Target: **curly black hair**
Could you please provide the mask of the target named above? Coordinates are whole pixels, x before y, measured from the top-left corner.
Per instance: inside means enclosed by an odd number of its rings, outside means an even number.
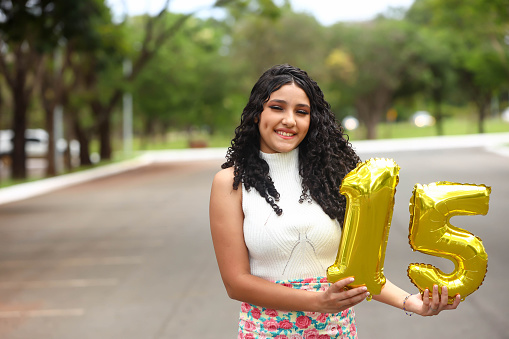
[[[310,102],[311,110],[309,131],[299,146],[299,172],[302,178],[302,193],[299,200],[300,203],[314,199],[331,219],[336,219],[342,223],[346,207],[346,198],[339,193],[339,188],[345,175],[357,166],[360,160],[349,142],[348,137],[343,131],[317,83],[311,79],[305,71],[287,64],[275,66],[267,70],[259,79],[252,89],[249,100],[243,111],[240,124],[235,130],[235,136],[232,140],[226,155],[226,162],[220,167],[225,168],[234,167],[233,189],[238,189],[240,182],[244,184],[247,190],[254,188],[271,206],[278,216],[282,214],[282,210],[276,203],[279,199],[279,194],[269,174],[269,166],[260,156],[260,135],[258,125],[259,117],[272,93],[287,84],[293,83],[304,90]]]

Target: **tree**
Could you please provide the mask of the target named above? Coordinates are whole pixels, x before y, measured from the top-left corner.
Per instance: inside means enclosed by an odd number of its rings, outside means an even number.
[[[74,134],[80,143],[80,164],[85,165],[91,164],[89,146],[92,138],[99,135],[101,142],[101,149],[111,151],[109,126],[110,122],[110,113],[115,107],[118,100],[110,102],[112,96],[117,92],[121,95],[126,86],[122,73],[122,64],[128,51],[124,28],[114,24],[109,11],[104,11],[102,15],[96,17],[95,24],[97,39],[92,41],[87,40],[83,41],[77,40],[75,45],[70,45],[71,50],[69,66],[72,71],[73,81],[71,85],[73,95],[65,102]]]
[[[72,39],[72,37],[90,32],[89,12],[95,10],[100,0],[75,1],[55,0],[24,0],[18,1],[0,0],[0,15],[4,18],[0,23],[0,37],[3,47],[0,52],[0,71],[4,76],[13,98],[13,107],[14,107],[12,128],[15,134],[13,143],[12,164],[12,174],[14,178],[26,178],[25,130],[27,126],[27,110],[32,98],[35,88],[40,82],[45,65],[45,61],[62,39]]]
[[[91,57],[99,55],[103,64],[107,58],[113,63],[122,47],[123,40],[118,29],[113,25],[110,12],[103,1],[97,1],[94,7],[89,7],[87,13],[89,29],[78,35],[70,36],[63,42],[56,46],[53,57],[47,59],[42,76],[40,90],[40,97],[42,106],[46,114],[46,129],[49,135],[49,144],[53,145],[55,140],[54,121],[54,111],[59,106],[64,108],[67,125],[66,132],[68,141],[76,135],[80,140],[81,151],[80,156],[81,164],[86,165],[90,164],[88,148],[88,141],[80,130],[79,117],[76,113],[80,109],[70,103],[70,96],[76,96],[83,95],[81,84],[86,83],[83,70],[88,68],[84,65],[90,62]],[[47,157],[47,176],[56,175],[55,160],[55,148],[49,147]],[[92,74],[100,72],[100,65],[92,69],[88,67]],[[67,147],[67,166],[70,170],[70,151]]]
[[[254,77],[258,77],[267,69],[276,64],[288,63],[316,74],[320,68],[320,63],[323,59],[325,50],[323,46],[324,38],[324,28],[310,15],[294,12],[289,8],[285,8],[280,17],[269,17],[249,16],[237,24],[233,33],[232,56],[246,66],[242,68]],[[252,81],[248,82],[252,85]]]
[[[399,88],[395,94],[395,101],[414,99],[415,96],[420,97],[431,103],[428,109],[434,116],[436,124],[437,135],[443,135],[444,131],[443,126],[444,114],[442,106],[448,99],[451,94],[458,85],[454,70],[450,61],[451,47],[448,43],[450,37],[447,31],[437,31],[429,29],[426,25],[420,25],[411,21],[410,24],[413,25],[414,37],[409,43],[415,51],[416,58],[412,68],[408,68],[413,72],[405,72]]]
[[[405,77],[412,77],[415,72],[417,57],[417,51],[411,41],[415,38],[416,34],[406,22],[381,17],[373,21],[355,24],[339,24],[332,26],[331,49],[328,59],[329,74],[337,92],[341,93],[342,105],[353,105],[359,118],[367,127],[367,139],[375,139],[377,126],[393,103],[394,98]],[[338,62],[340,56],[344,58],[344,62]],[[342,71],[347,78],[341,76]]]
[[[191,126],[206,126],[213,130],[229,123],[228,115],[224,107],[225,100],[233,89],[236,83],[229,75],[229,59],[219,53],[225,45],[223,41],[228,28],[224,23],[213,19],[203,20],[191,17],[170,44],[162,46],[152,61],[133,83],[134,102],[137,111],[143,118],[144,130],[143,134],[147,137],[158,132],[163,134],[167,131],[169,126],[184,128]],[[136,30],[137,26],[133,25],[131,29]],[[162,127],[157,132],[156,126]]]
[[[279,16],[268,16],[250,15],[245,17],[233,26],[229,56],[231,60],[232,75],[236,82],[236,90],[230,95],[239,98],[240,104],[240,111],[247,100],[247,96],[257,78],[266,70],[274,65],[287,63],[305,70],[316,79],[322,79],[325,75],[323,64],[326,52],[325,28],[317,22],[315,18],[307,14],[294,12],[287,3],[282,9]]]
[[[479,119],[478,128],[480,133],[484,132],[484,120],[487,115],[492,96],[499,90],[509,84],[509,48],[505,41],[509,27],[509,9],[505,0],[471,0],[459,1],[417,0],[408,12],[408,18],[422,25],[427,26],[437,34],[444,36],[443,43],[451,47],[450,62],[459,78],[459,84],[477,106]]]
[[[153,16],[146,15],[141,17],[144,22],[143,37],[141,38],[138,50],[132,50],[128,57],[132,60],[132,72],[124,78],[124,82],[130,83],[139,76],[141,72],[154,57],[163,45],[170,43],[185,24],[196,13],[191,13],[171,16],[167,9],[170,0],[167,0],[165,4],[157,15]],[[96,99],[90,103],[93,111],[97,113],[97,121],[99,124],[99,131],[101,148],[100,153],[102,159],[110,159],[112,151],[111,142],[111,118],[113,110],[117,106],[124,91],[124,86],[121,82],[117,82],[109,96],[103,100]],[[244,10],[254,8],[259,10],[263,13],[273,11],[276,7],[271,0],[217,0],[212,7],[228,7],[232,11],[240,15]],[[126,24],[127,17],[122,25]]]
[[[231,17],[221,22],[212,19],[201,20],[189,15],[162,13],[160,17],[150,25],[152,19],[145,16],[130,18],[126,23],[125,29],[129,30],[130,42],[131,46],[139,46],[139,51],[133,51],[132,59],[136,59],[136,55],[143,55],[144,45],[153,49],[142,71],[130,78],[137,111],[144,115],[144,135],[155,133],[155,126],[161,126],[160,132],[164,133],[170,125],[175,127],[204,126],[213,131],[225,124],[231,124],[231,113],[238,82],[233,76],[235,67],[231,62],[231,47],[229,42],[229,32],[232,28],[227,24],[239,20],[243,20],[253,14],[263,17],[276,17],[279,13],[279,8],[270,0],[216,1],[215,7],[225,7]],[[162,43],[147,42],[147,37],[154,37],[165,31],[171,32]],[[153,29],[153,33],[144,33],[149,32],[148,28]]]

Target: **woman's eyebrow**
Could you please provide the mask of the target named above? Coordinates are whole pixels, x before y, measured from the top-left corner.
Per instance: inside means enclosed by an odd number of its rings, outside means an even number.
[[[282,99],[272,99],[268,101],[271,102],[275,102],[284,104],[288,104],[286,103],[288,102]],[[305,107],[310,108],[310,106],[306,104],[296,104],[297,107]]]
[[[280,99],[272,99],[268,101],[273,101],[279,103],[287,104],[288,103],[284,100]]]
[[[305,107],[310,108],[310,106],[306,104],[298,104],[295,106],[300,107]]]

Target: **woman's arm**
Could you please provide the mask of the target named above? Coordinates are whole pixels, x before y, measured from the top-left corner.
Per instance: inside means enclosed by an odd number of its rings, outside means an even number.
[[[458,294],[456,297],[453,304],[449,305],[448,302],[448,291],[446,287],[443,287],[440,296],[438,290],[438,286],[434,285],[433,291],[425,290],[422,296],[420,293],[411,295],[392,283],[386,279],[386,283],[379,295],[374,295],[373,299],[401,309],[405,309],[405,311],[412,312],[424,316],[430,316],[439,314],[441,311],[446,310],[456,309],[460,301],[460,297]]]
[[[329,313],[336,313],[355,305],[365,299],[368,295],[365,288],[361,287],[345,291],[343,287],[352,282],[351,278],[347,278],[334,283],[326,292],[312,292],[289,288],[252,275],[250,270],[248,250],[244,241],[243,230],[242,189],[233,190],[233,168],[228,168],[217,173],[212,184],[209,213],[211,231],[216,257],[223,282],[230,298],[268,308],[283,310],[305,311]]]

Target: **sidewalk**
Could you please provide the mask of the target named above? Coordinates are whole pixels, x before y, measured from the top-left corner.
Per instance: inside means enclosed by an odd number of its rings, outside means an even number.
[[[147,151],[142,153],[137,158],[119,163],[107,165],[87,170],[12,186],[0,189],[0,205],[25,199],[84,182],[134,169],[156,163],[209,160],[220,160],[225,158],[226,148],[204,148],[198,149]],[[365,140],[352,142],[354,149],[359,153],[387,151],[391,152],[402,151],[444,149],[463,148],[483,147],[492,152],[509,157],[509,133],[497,133],[495,134],[482,134],[457,136],[428,137],[405,139],[395,139]]]

